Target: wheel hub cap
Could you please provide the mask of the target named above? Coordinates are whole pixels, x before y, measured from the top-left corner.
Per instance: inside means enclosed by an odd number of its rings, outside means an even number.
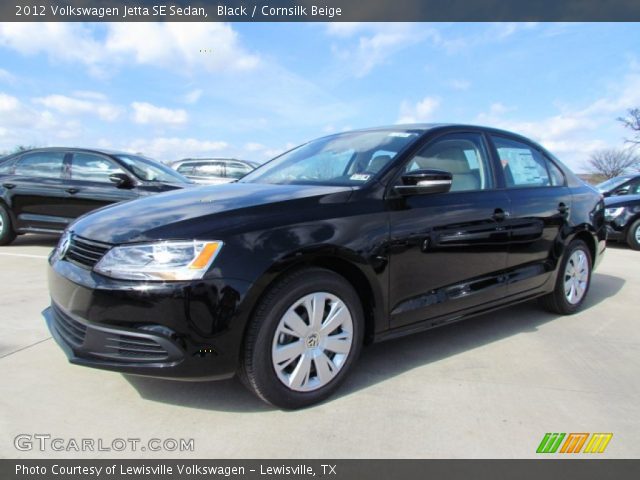
[[[580,302],[584,296],[588,285],[589,275],[589,266],[587,254],[581,250],[576,250],[571,255],[565,267],[564,282],[565,297],[569,303],[574,305]]]
[[[302,297],[292,304],[280,320],[275,332],[271,352],[272,364],[279,380],[287,387],[293,390],[305,392],[317,390],[331,382],[343,367],[352,348],[353,336],[353,320],[347,305],[338,296],[325,292],[317,292]]]

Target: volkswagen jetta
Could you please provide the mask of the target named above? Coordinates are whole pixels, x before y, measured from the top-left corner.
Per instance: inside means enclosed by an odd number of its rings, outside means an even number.
[[[574,314],[586,299],[592,272],[606,248],[603,198],[541,146],[521,136],[495,129],[460,125],[411,125],[369,129],[332,135],[302,145],[261,166],[236,183],[175,191],[98,210],[70,224],[50,258],[49,281],[52,304],[44,313],[51,332],[73,363],[128,373],[182,379],[218,379],[237,375],[263,400],[283,408],[299,408],[323,400],[336,390],[354,364],[362,345],[439,326],[537,297],[547,309],[560,314]]]

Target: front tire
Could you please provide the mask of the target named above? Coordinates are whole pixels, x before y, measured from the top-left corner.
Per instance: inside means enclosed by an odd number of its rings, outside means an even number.
[[[11,218],[7,210],[4,205],[0,203],[0,246],[9,245],[16,238],[16,234],[12,227]]]
[[[359,297],[350,283],[336,273],[318,268],[306,268],[287,276],[275,284],[260,302],[248,328],[241,364],[240,376],[244,383],[261,399],[275,406],[286,409],[302,408],[319,402],[330,396],[345,378],[360,353],[364,334],[364,317]]]
[[[627,234],[627,243],[632,249],[636,250],[640,250],[640,219],[637,219],[629,228]]]
[[[577,312],[583,304],[589,289],[591,278],[592,261],[590,251],[585,242],[581,240],[574,240],[567,248],[560,264],[556,284],[554,290],[540,299],[542,306],[553,313],[569,315]]]

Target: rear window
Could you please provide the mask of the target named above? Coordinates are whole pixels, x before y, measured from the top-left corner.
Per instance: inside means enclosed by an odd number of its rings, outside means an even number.
[[[23,155],[20,159],[15,169],[15,175],[39,177],[46,178],[60,178],[63,170],[64,152],[36,152]]]

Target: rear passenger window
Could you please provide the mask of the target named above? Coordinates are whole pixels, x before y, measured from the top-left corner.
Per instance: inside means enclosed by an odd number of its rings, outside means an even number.
[[[74,180],[92,181],[96,182],[111,183],[109,177],[113,173],[124,173],[122,169],[117,166],[114,162],[100,156],[89,154],[77,153],[73,155],[72,161],[71,176]]]
[[[187,175],[192,174],[194,169],[194,165],[192,164],[182,164],[177,168],[177,172],[183,175]]]
[[[526,144],[513,140],[494,136],[492,138],[496,147],[500,161],[504,170],[505,179],[508,187],[540,187],[552,185],[546,165],[546,161],[538,151]]]
[[[491,189],[493,185],[492,179],[481,135],[468,133],[470,134],[454,134],[448,135],[427,145],[410,160],[405,170],[406,173],[417,170],[433,169],[446,171],[452,173],[452,182],[451,191],[465,191]]]
[[[15,175],[39,177],[44,178],[60,178],[62,173],[65,152],[35,152],[23,155],[15,168]]]
[[[545,157],[546,163],[549,173],[552,186],[565,186],[565,180],[564,175],[560,169],[551,161]]]

